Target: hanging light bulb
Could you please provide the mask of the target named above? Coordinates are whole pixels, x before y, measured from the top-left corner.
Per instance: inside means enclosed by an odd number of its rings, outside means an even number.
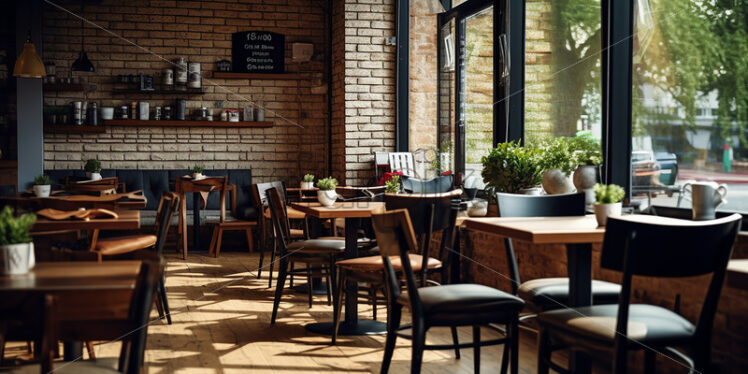
[[[13,77],[30,78],[42,78],[46,76],[46,73],[44,65],[37,53],[34,45],[31,40],[31,35],[29,31],[23,50],[16,61],[13,73]]]
[[[85,41],[84,32],[84,23],[85,22],[81,21],[81,50],[78,59],[75,60],[71,66],[71,71],[88,72],[95,72],[95,68],[92,63],[89,59],[84,49],[84,39]],[[81,13],[83,10],[81,8]]]

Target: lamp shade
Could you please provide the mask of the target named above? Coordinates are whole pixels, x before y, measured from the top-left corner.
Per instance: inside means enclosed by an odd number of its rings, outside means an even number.
[[[30,78],[42,78],[46,76],[46,73],[44,65],[37,53],[34,44],[30,41],[25,42],[23,50],[16,62],[13,73],[13,77]]]
[[[95,68],[90,60],[88,59],[87,54],[84,50],[81,50],[78,59],[75,60],[71,66],[71,71],[86,72],[95,72]]]

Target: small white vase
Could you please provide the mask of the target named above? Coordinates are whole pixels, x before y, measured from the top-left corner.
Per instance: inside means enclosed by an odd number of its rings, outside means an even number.
[[[313,189],[313,182],[306,182],[302,181],[300,184],[301,189]]]
[[[607,222],[607,218],[610,216],[621,216],[622,208],[622,202],[607,204],[594,204],[594,212],[599,226],[605,226]]]
[[[38,197],[49,197],[51,192],[51,185],[34,185],[33,188],[34,194]]]
[[[205,176],[201,173],[193,173],[192,176],[193,180],[200,180],[205,178]]]
[[[324,206],[333,206],[337,198],[337,194],[335,190],[319,190],[321,191],[317,191],[317,193],[318,201]]]
[[[33,242],[29,243],[12,244],[0,246],[0,275],[15,275],[28,273],[35,265],[35,259]]]
[[[93,181],[97,180],[101,180],[102,178],[101,174],[99,173],[90,172],[86,172],[86,175],[88,179]]]
[[[566,194],[574,192],[574,187],[571,182],[569,176],[557,169],[550,169],[543,174],[542,185],[544,189],[547,194]]]

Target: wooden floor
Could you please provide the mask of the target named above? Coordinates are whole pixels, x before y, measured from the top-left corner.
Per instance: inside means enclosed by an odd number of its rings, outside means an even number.
[[[147,373],[277,373],[282,372],[307,373],[379,373],[385,336],[342,337],[335,346],[330,345],[330,337],[311,334],[304,329],[305,323],[332,321],[332,308],[327,306],[325,296],[316,296],[313,308],[309,309],[305,295],[288,290],[284,294],[276,324],[270,324],[274,288],[267,288],[267,274],[264,270],[262,279],[256,279],[258,255],[226,252],[217,259],[201,254],[191,254],[186,261],[174,256],[168,256],[167,275],[167,291],[173,319],[172,326],[158,320],[149,325],[146,357]],[[422,373],[473,373],[473,349],[464,349],[460,360],[455,359],[453,351],[426,351]],[[535,373],[535,334],[523,331],[520,346],[520,373]],[[390,373],[408,373],[410,368],[410,341],[399,338]],[[500,367],[501,345],[482,348],[481,367],[485,373],[498,372]],[[98,357],[116,357],[119,353],[119,343],[96,343],[95,352]],[[432,329],[427,336],[427,344],[452,342],[448,329]],[[359,309],[359,316],[371,318],[371,307],[362,304]],[[460,341],[472,340],[472,332],[467,328],[460,331]],[[386,320],[385,310],[381,306],[378,316],[382,321]],[[484,339],[493,336],[491,330],[484,329]]]

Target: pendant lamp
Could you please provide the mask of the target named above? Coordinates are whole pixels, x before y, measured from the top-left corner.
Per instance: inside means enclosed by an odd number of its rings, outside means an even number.
[[[44,65],[37,53],[34,45],[31,40],[31,35],[29,31],[23,50],[16,61],[13,73],[13,77],[30,78],[42,78],[46,76],[46,73]]]
[[[86,72],[95,72],[95,68],[92,63],[87,56],[87,54],[84,49],[84,39],[85,41],[84,32],[84,21],[81,21],[81,50],[78,59],[75,60],[71,66],[71,71]]]

